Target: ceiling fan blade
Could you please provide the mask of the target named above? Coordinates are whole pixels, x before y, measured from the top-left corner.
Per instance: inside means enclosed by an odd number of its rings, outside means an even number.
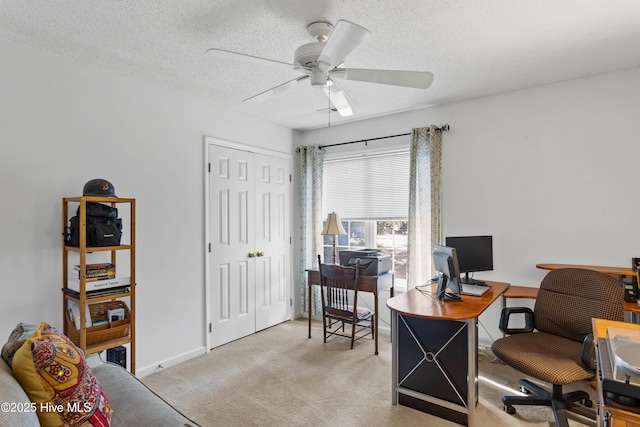
[[[260,93],[250,97],[243,100],[243,102],[252,102],[260,100],[268,97],[277,95],[297,85],[299,82],[311,78],[307,75],[301,76],[269,89]]]
[[[274,63],[287,66],[292,68],[297,67],[296,65],[280,61],[255,56],[227,50],[216,48],[211,48],[206,50],[206,53],[209,53],[219,58],[224,58],[238,60],[243,60],[249,62],[263,65],[266,62]]]
[[[323,89],[323,90],[328,97],[331,103],[342,117],[352,116],[357,109],[354,104],[349,98],[344,90],[335,82],[329,79]]]
[[[317,68],[325,72],[341,64],[347,55],[360,45],[370,33],[367,29],[359,25],[346,20],[339,20],[335,26],[320,55],[317,61]]]
[[[390,70],[362,69],[357,69],[347,68],[345,69],[336,69],[330,71],[331,77],[341,78],[347,80],[360,81],[390,85],[409,87],[412,88],[425,89],[429,88],[432,83],[434,76],[431,72],[410,71]]]

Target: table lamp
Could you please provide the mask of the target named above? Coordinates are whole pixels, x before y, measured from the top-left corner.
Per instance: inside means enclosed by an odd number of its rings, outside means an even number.
[[[335,212],[331,212],[328,216],[323,230],[321,234],[324,235],[333,235],[333,264],[336,264],[336,235],[347,235],[347,233],[344,229],[341,223],[339,216]]]

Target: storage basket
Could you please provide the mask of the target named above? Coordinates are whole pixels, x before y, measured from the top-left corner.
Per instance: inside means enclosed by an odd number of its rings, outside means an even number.
[[[129,307],[122,301],[108,301],[98,303],[88,304],[91,320],[94,322],[101,320],[108,320],[107,317],[108,310],[112,310],[122,308],[124,309],[124,316],[123,320],[113,321],[109,324],[109,322],[86,328],[86,346],[114,339],[129,337],[131,329],[131,321]],[[71,319],[68,310],[65,314],[65,320],[67,327],[67,336],[78,346],[80,346],[80,330],[76,329],[75,324]]]

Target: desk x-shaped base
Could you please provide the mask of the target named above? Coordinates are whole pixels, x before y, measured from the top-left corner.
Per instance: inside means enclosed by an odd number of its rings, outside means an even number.
[[[394,312],[393,339],[396,344],[393,348],[393,389],[392,404],[402,403],[422,410],[472,426],[477,398],[477,319],[458,321],[434,320],[401,315]]]

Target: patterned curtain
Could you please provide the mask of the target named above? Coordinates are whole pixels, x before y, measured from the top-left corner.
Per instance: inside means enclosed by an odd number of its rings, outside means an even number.
[[[431,243],[441,243],[441,155],[442,133],[438,127],[433,125],[429,128],[420,128],[412,129],[410,155],[410,174],[408,236],[407,285],[408,289],[427,282],[431,276],[432,268]]]
[[[306,269],[313,268],[318,268],[317,256],[323,252],[323,242],[321,232],[323,227],[322,208],[322,189],[324,150],[318,145],[300,147],[299,211],[300,225],[300,246],[301,250],[300,263],[301,304],[302,312],[316,314],[321,313],[320,296],[318,287],[313,286],[312,305],[311,310],[308,306],[308,290]]]

